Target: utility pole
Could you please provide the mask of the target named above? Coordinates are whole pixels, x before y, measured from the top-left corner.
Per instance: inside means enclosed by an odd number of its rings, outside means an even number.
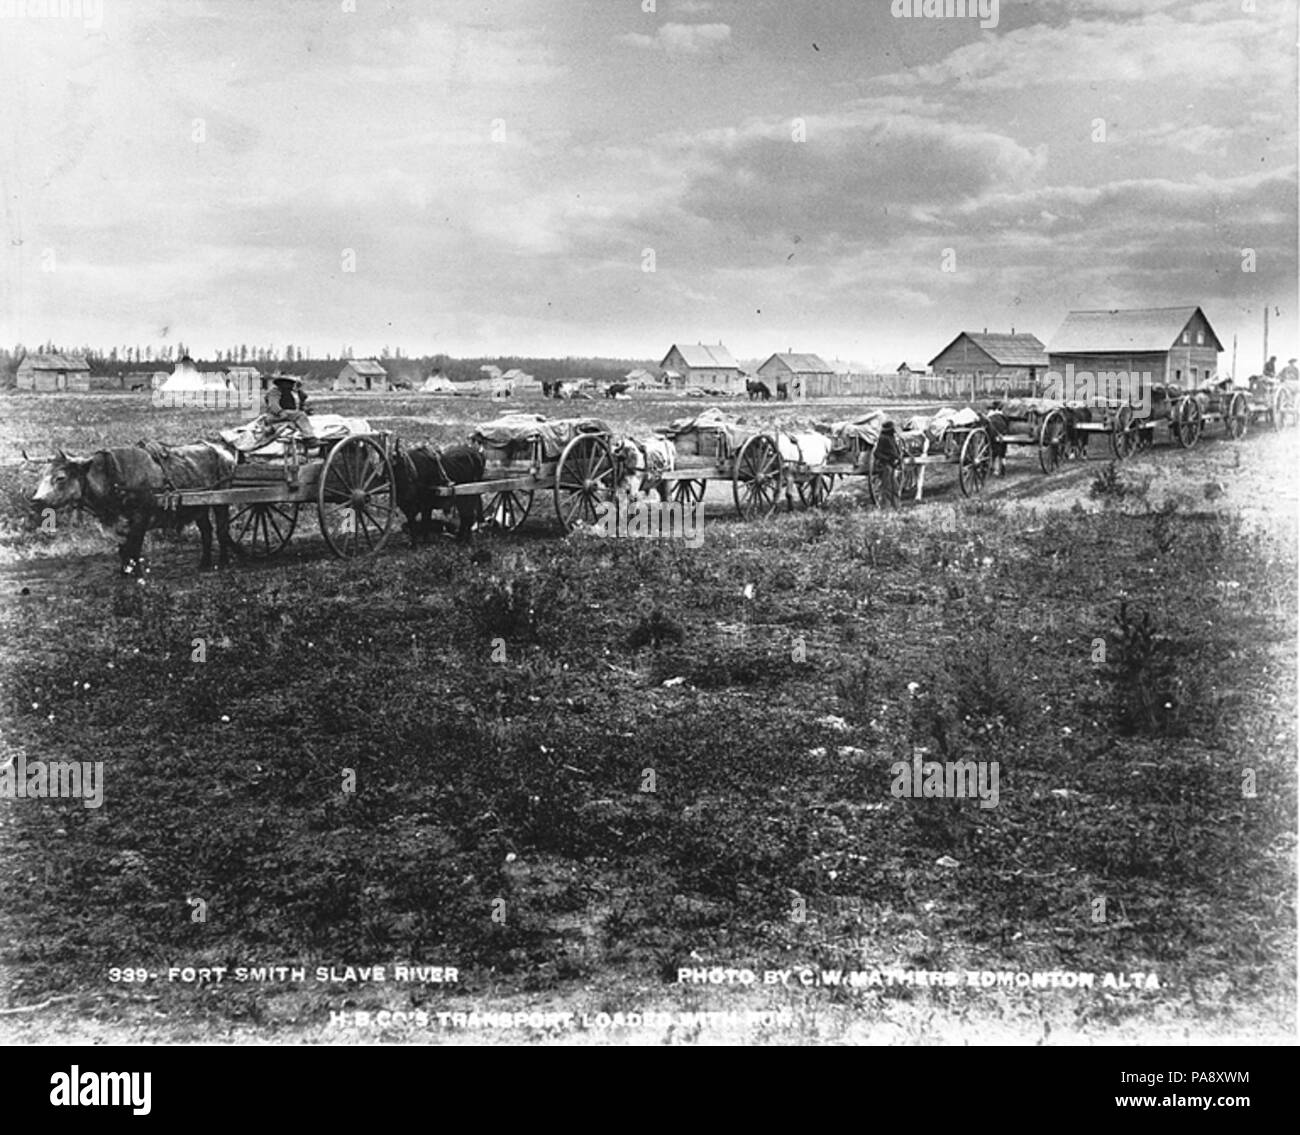
[[[1263,359],[1266,364],[1269,356],[1269,312],[1267,302],[1264,309],[1263,350]]]

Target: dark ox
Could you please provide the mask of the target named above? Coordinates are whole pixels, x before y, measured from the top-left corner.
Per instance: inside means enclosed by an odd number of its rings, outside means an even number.
[[[432,514],[436,509],[449,517],[453,508],[458,514],[457,541],[471,544],[473,526],[482,519],[482,495],[453,496],[437,493],[436,489],[482,481],[485,470],[485,457],[478,448],[461,444],[441,450],[426,445],[404,446],[398,442],[393,460],[398,505],[406,517],[412,546],[430,538],[434,531]]]
[[[171,448],[143,443],[137,446],[100,450],[87,457],[70,456],[61,451],[46,466],[31,502],[36,506],[59,508],[79,506],[90,512],[103,526],[112,528],[124,539],[118,550],[123,573],[132,572],[141,559],[145,534],[150,530],[165,528],[181,529],[190,522],[197,524],[202,538],[202,569],[212,567],[212,527],[208,506],[166,509],[158,495],[172,490],[217,489],[230,481],[237,461],[233,453],[207,442]],[[228,507],[212,506],[216,514],[221,566],[229,564]]]

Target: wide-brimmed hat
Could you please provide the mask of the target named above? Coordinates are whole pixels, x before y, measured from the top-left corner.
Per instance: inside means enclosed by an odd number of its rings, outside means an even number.
[[[302,378],[292,375],[274,375],[271,380],[274,384],[281,384],[285,383],[297,385],[302,385]]]

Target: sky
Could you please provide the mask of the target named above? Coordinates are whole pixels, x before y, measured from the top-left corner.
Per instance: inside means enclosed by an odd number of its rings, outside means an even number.
[[[239,342],[373,353],[661,358],[673,343],[722,342],[742,360],[791,349],[886,369],[928,362],[961,330],[1033,332],[1047,343],[1070,309],[1201,304],[1224,345],[1223,371],[1239,335],[1240,374],[1260,369],[1264,306],[1271,310],[1270,354],[1297,355],[1297,13],[1295,0],[1004,0],[977,16],[927,17],[922,2],[846,0],[0,0],[0,191],[4,195],[0,343],[188,344],[197,357]]]

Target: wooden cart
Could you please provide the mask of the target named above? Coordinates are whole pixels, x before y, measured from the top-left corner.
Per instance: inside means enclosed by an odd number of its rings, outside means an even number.
[[[297,527],[301,508],[314,506],[320,531],[333,554],[346,559],[376,553],[386,542],[397,513],[396,491],[391,459],[391,434],[384,432],[354,434],[335,440],[308,442],[287,432],[276,438],[281,452],[269,457],[247,454],[237,466],[231,484],[216,489],[171,491],[163,494],[163,507],[229,506],[230,510],[230,536],[244,554],[256,560],[275,556],[284,548]]]

